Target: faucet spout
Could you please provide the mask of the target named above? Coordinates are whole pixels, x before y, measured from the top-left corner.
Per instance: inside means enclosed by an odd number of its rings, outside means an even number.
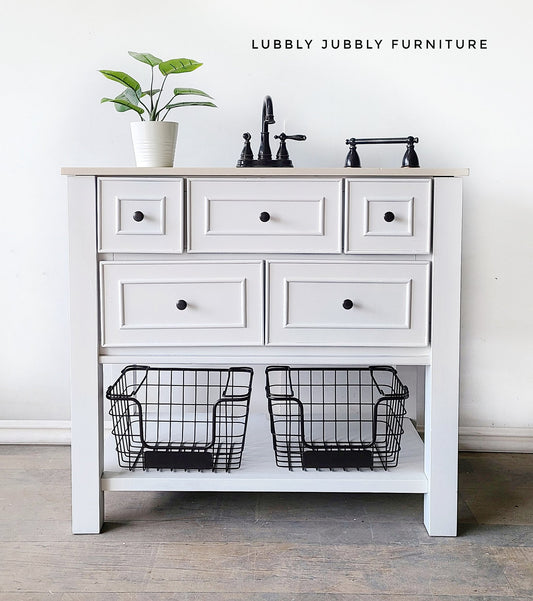
[[[268,124],[274,124],[275,122],[273,110],[272,98],[268,94],[264,99],[262,109],[262,133],[268,133]]]
[[[258,161],[268,161],[272,160],[272,154],[269,142],[269,131],[268,126],[275,123],[272,100],[268,94],[264,99],[262,109],[262,116],[261,139],[258,155]]]

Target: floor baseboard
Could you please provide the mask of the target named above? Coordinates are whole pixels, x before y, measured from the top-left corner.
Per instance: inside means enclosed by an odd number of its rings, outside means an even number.
[[[509,428],[487,427],[459,427],[459,450],[463,451],[533,453],[533,428]]]
[[[533,428],[464,427],[459,427],[459,447],[460,451],[485,452],[504,452],[533,453]],[[0,420],[0,444],[36,444],[69,445],[71,440],[71,425],[69,420]]]
[[[67,420],[0,420],[0,444],[39,444],[62,445],[69,445],[71,441],[71,422]]]

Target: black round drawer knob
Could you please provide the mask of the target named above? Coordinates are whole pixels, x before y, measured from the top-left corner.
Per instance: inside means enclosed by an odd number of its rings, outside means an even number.
[[[349,299],[345,299],[342,305],[344,309],[348,310],[352,309],[354,305],[353,301]]]
[[[261,212],[260,216],[259,217],[260,221],[265,223],[269,221],[271,218],[270,214],[267,212]]]
[[[395,215],[393,212],[389,211],[387,211],[384,215],[384,220],[389,223],[395,220]]]
[[[182,299],[180,299],[176,304],[177,309],[180,310],[185,310],[187,307],[188,306],[186,301]]]
[[[135,211],[133,215],[133,220],[137,222],[139,222],[143,221],[144,217],[145,217],[143,212],[139,211]]]

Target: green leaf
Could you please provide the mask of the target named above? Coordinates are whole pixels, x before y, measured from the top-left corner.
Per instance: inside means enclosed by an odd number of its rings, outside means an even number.
[[[117,105],[123,106],[127,108],[121,109],[124,111],[129,110],[133,110],[140,114],[144,113],[144,109],[133,104],[128,101],[117,97],[117,98],[113,99],[109,98],[102,98],[101,103],[107,102],[111,102]],[[120,108],[116,110],[121,110]]]
[[[156,90],[151,90],[143,91],[140,96],[141,98],[148,95],[148,96],[152,96],[160,92],[162,90],[158,89],[154,89]]]
[[[203,63],[198,62],[190,59],[182,58],[180,59],[173,59],[163,62],[159,63],[159,68],[162,74],[166,76],[170,74],[190,72],[200,67]]]
[[[128,54],[135,59],[141,62],[149,65],[153,67],[161,63],[162,60],[149,53],[140,53],[129,51]]]
[[[210,102],[180,102],[171,104],[165,106],[162,110],[168,109],[168,110],[179,107],[188,106],[201,106],[212,107],[216,108],[218,107],[214,104]]]
[[[119,112],[123,112],[131,110],[129,104],[133,105],[138,106],[139,102],[139,97],[137,92],[135,92],[129,88],[126,88],[123,92],[116,97],[115,100],[122,101],[126,101],[129,105],[125,105],[120,103],[115,104],[115,109]]]
[[[195,95],[202,96],[210,98],[212,98],[211,96],[204,92],[198,89],[190,88],[175,88],[174,90],[174,94],[175,96],[180,95]]]
[[[101,73],[107,78],[111,80],[122,84],[128,88],[130,88],[135,91],[140,90],[141,88],[140,84],[133,78],[125,73],[120,71],[100,70]]]

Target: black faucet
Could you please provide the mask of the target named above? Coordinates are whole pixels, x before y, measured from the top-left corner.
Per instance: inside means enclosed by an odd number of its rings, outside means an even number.
[[[292,161],[290,160],[286,146],[286,139],[301,141],[306,140],[306,135],[286,135],[284,132],[274,137],[280,140],[280,146],[275,159],[272,158],[272,152],[270,146],[268,125],[275,123],[272,100],[268,94],[264,99],[262,109],[261,140],[257,159],[253,159],[253,154],[250,143],[251,136],[249,132],[242,134],[245,142],[240,158],[237,163],[237,167],[292,167]]]

